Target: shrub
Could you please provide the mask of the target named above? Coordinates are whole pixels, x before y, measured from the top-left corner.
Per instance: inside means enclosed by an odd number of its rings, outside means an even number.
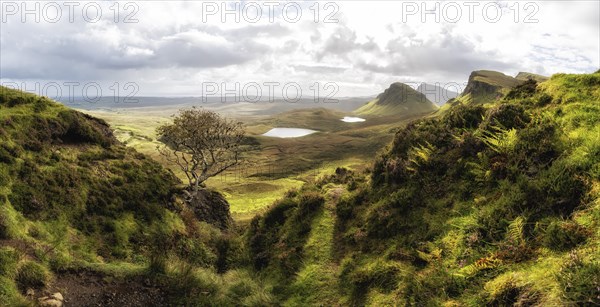
[[[541,93],[537,98],[537,104],[540,106],[544,106],[551,103],[553,99],[553,97],[546,93]]]
[[[5,276],[12,277],[13,274],[16,268],[16,266],[20,258],[20,255],[18,251],[10,247],[2,247],[0,250],[0,276]]]
[[[324,205],[325,198],[312,187],[305,187],[300,192],[291,194],[274,204],[265,214],[263,218],[257,217],[253,219],[247,233],[247,244],[255,269],[262,269],[272,264],[276,265],[285,278],[291,277],[301,265],[303,248],[311,229],[312,220]]]
[[[58,114],[58,117],[65,123],[67,130],[60,136],[61,140],[67,143],[88,143],[97,144],[108,148],[114,141],[108,125],[102,120],[94,118],[72,110],[63,111]]]
[[[549,164],[559,156],[561,151],[560,144],[557,134],[557,126],[551,119],[545,118],[539,118],[534,120],[533,120],[523,129],[517,131],[518,141],[515,149],[519,155],[518,157],[524,161],[529,165],[542,166]]]
[[[28,184],[19,181],[13,184],[12,188],[12,192],[9,198],[15,209],[21,212],[25,216],[32,219],[41,219],[46,217],[50,209],[45,200],[35,188]]]
[[[571,221],[552,221],[545,229],[542,239],[542,244],[546,247],[554,250],[563,251],[569,250],[580,244],[584,243],[591,234],[589,230]]]
[[[63,272],[68,271],[68,270],[73,268],[73,259],[66,253],[55,253],[49,261],[49,265],[51,270],[55,272]]]
[[[9,97],[8,100],[8,104],[7,102],[8,107],[14,107],[20,105],[26,104],[31,102],[32,101],[33,101],[32,97],[27,96],[27,97],[23,94],[22,94],[18,96]]]
[[[600,305],[600,263],[596,262],[589,263],[583,262],[577,254],[572,253],[568,262],[561,269],[557,275],[557,279],[563,291],[563,296],[565,301],[570,304],[577,305]]]
[[[0,147],[0,163],[12,164],[14,161],[14,153],[11,153],[11,151],[7,144],[1,144]]]
[[[315,191],[305,192],[299,196],[299,203],[298,210],[296,214],[297,216],[302,217],[308,215],[321,208],[325,201],[324,197],[320,193]]]
[[[505,278],[500,277],[500,282],[492,283],[495,286],[491,288],[489,283],[486,287],[488,291],[488,296],[486,304],[488,306],[527,306],[538,305],[540,298],[540,293],[532,288],[528,285],[520,285],[513,277]]]
[[[209,267],[213,265],[216,261],[217,257],[203,242],[196,238],[182,237],[177,243],[176,249],[179,256],[193,264],[204,267]]]
[[[46,286],[50,279],[50,275],[47,269],[42,265],[38,263],[30,261],[27,261],[21,265],[18,269],[15,279],[20,290],[23,291],[27,290],[28,288],[32,288],[37,289]]]
[[[530,97],[534,95],[537,91],[537,81],[534,81],[536,80],[529,78],[531,79],[529,79],[523,83],[518,85],[508,93],[505,97],[506,100],[515,99],[521,99]]]
[[[341,266],[340,281],[345,289],[350,291],[351,297],[355,305],[362,305],[361,302],[365,299],[366,295],[370,289],[375,288],[388,292],[396,288],[399,280],[398,276],[400,269],[398,265],[394,262],[377,259],[367,262],[359,260],[358,258],[348,257],[343,260]]]
[[[531,187],[528,192],[528,203],[530,203],[530,208],[539,215],[546,215],[551,213],[565,217],[569,216],[581,203],[588,190],[588,187],[579,175],[577,169],[568,165],[561,160],[554,163],[549,169],[545,170],[539,174],[537,179],[531,183]]]
[[[343,197],[337,202],[336,207],[336,216],[343,221],[346,221],[350,219],[353,215],[354,201],[354,197],[350,197],[344,196],[346,197]]]
[[[269,234],[264,231],[261,226],[261,217],[257,215],[252,220],[248,229],[247,234],[247,244],[249,248],[250,255],[252,258],[253,265],[255,269],[262,269],[266,267],[269,263],[270,253],[268,246],[272,243],[272,239],[273,234]],[[271,241],[271,242],[267,242],[267,240]]]
[[[382,239],[392,237],[399,233],[402,229],[401,219],[398,210],[390,206],[390,203],[383,202],[370,208],[369,212],[366,218],[365,229],[369,237]]]
[[[35,100],[33,104],[33,110],[35,113],[39,113],[44,111],[47,109],[48,105],[46,98],[39,98]]]
[[[452,138],[450,132],[440,119],[436,118],[425,118],[410,123],[404,128],[399,130],[395,135],[391,150],[388,152],[394,157],[406,158],[409,150],[414,146],[418,144],[429,143],[434,145],[439,148],[446,147],[452,143]],[[456,125],[461,125],[460,123]]]
[[[594,74],[583,74],[581,75],[577,75],[578,81],[583,85],[588,87],[592,87],[599,86],[600,84],[600,76],[598,76]]]
[[[8,239],[10,238],[9,227],[7,219],[4,215],[0,215],[0,239]]]
[[[481,121],[480,129],[491,131],[496,127],[499,127],[503,129],[524,128],[531,119],[528,114],[526,114],[524,107],[520,105],[515,104],[503,103],[488,110],[485,115],[485,120]]]
[[[286,198],[282,200],[275,203],[270,210],[266,212],[263,219],[265,227],[270,227],[274,226],[278,224],[283,224],[287,218],[287,214],[289,210],[294,208],[298,205],[290,198]]]
[[[229,270],[245,261],[244,256],[247,253],[244,249],[243,243],[241,242],[239,238],[229,235],[223,235],[217,239],[216,244],[217,255],[216,266],[218,272],[223,273]]]
[[[196,269],[192,266],[184,262],[176,263],[175,271],[167,276],[165,282],[168,293],[169,293],[170,305],[177,306],[225,306],[222,301],[221,294],[222,289],[220,283],[219,276],[210,271],[202,269]]]
[[[485,112],[485,108],[479,105],[456,105],[451,108],[443,117],[443,122],[450,128],[463,128],[472,129],[477,127],[481,123],[483,116]]]

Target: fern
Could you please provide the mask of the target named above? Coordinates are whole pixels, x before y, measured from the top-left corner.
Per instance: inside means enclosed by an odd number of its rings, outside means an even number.
[[[524,237],[523,232],[524,234],[525,219],[521,216],[519,216],[509,224],[507,231],[507,240],[515,242],[519,244],[524,243]]]
[[[491,171],[486,169],[478,163],[474,162],[467,162],[466,165],[469,169],[470,173],[474,176],[475,181],[481,183],[486,182],[490,179],[491,175]]]
[[[433,145],[428,142],[424,145],[421,144],[417,146],[413,146],[408,153],[408,161],[412,166],[407,167],[408,170],[415,172],[421,166],[427,163],[430,159],[431,155],[435,149]]]
[[[459,270],[457,276],[468,277],[472,276],[476,274],[480,271],[489,269],[493,269],[503,264],[502,260],[497,258],[494,256],[490,256],[488,257],[484,257],[479,259],[475,262],[464,267]]]
[[[484,142],[487,146],[498,153],[503,154],[507,154],[512,152],[515,148],[518,138],[516,129],[507,129],[497,126],[492,127],[495,132],[484,131],[481,135],[477,136],[480,140]]]

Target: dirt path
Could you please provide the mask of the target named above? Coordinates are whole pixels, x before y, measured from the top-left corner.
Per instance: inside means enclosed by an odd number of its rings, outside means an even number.
[[[84,271],[75,273],[56,274],[55,282],[47,289],[48,293],[60,292],[64,297],[64,306],[158,306],[168,306],[167,294],[159,287],[146,280],[137,277],[125,280],[115,279],[111,277],[106,277],[94,272]]]

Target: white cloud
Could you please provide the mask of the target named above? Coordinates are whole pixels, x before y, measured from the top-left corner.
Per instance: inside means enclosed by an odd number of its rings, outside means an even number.
[[[0,28],[0,64],[2,81],[69,81],[111,83],[132,81],[140,84],[140,95],[199,95],[202,82],[296,82],[307,88],[315,82],[336,82],[340,87],[339,96],[376,94],[393,81],[430,82],[464,82],[473,69],[495,69],[510,74],[525,71],[546,74],[561,72],[583,73],[597,70],[600,66],[600,28],[599,3],[595,1],[562,1],[536,2],[526,9],[522,1],[481,2],[476,8],[472,24],[468,19],[466,2],[439,1],[440,8],[457,3],[462,11],[463,17],[456,23],[451,22],[450,10],[436,22],[434,15],[426,15],[424,22],[420,13],[403,17],[403,10],[414,4],[419,8],[433,9],[436,2],[344,1],[325,8],[325,2],[319,2],[319,22],[315,23],[315,3],[301,1],[302,19],[294,23],[285,20],[281,6],[277,8],[271,23],[264,4],[262,18],[256,22],[234,21],[234,16],[227,16],[229,22],[221,22],[220,14],[208,16],[208,22],[202,22],[203,4],[195,1],[165,2],[138,1],[137,23],[123,23],[123,17],[129,12],[122,7],[117,24],[110,9],[112,2],[102,2],[104,15],[98,23],[89,23],[77,17],[73,24],[63,18],[59,23],[35,22],[20,23],[18,16],[7,20]],[[480,8],[496,3],[502,7],[502,18],[493,24]],[[337,10],[335,23],[324,23],[325,16]],[[535,23],[526,23],[524,18],[534,13]]]

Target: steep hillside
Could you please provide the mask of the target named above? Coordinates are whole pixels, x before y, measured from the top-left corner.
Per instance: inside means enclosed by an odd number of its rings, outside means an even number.
[[[356,114],[364,116],[384,116],[397,115],[408,116],[429,113],[437,110],[437,106],[433,103],[423,94],[413,89],[409,86],[399,82],[397,82],[390,85],[390,87],[376,97],[377,98],[369,102],[355,111]]]
[[[190,202],[180,196],[179,180],[157,163],[118,142],[105,122],[62,106],[45,98],[6,88],[0,88],[0,306],[28,306],[44,295],[48,305],[64,299],[70,305],[134,306],[163,304],[193,305],[203,300],[230,304],[244,299],[246,294],[240,294],[234,299],[226,295],[229,288],[240,282],[257,289],[261,289],[247,271],[230,271],[231,279],[223,279],[214,272],[228,270],[240,263],[239,240],[228,231],[222,231],[202,221],[210,221],[223,228],[227,227],[228,205],[218,193],[202,189]],[[248,299],[258,303],[270,298],[266,296]],[[56,292],[63,292],[53,297],[48,296]]]
[[[468,83],[463,92],[458,98],[459,101],[477,104],[489,103],[500,99],[513,88],[524,81],[506,75],[500,72],[484,70],[472,72],[468,79]]]
[[[273,293],[288,305],[341,305],[490,306],[527,305],[554,306],[600,304],[600,226],[600,72],[588,75],[555,75],[548,81],[538,85],[533,80],[516,87],[504,98],[491,105],[455,104],[441,115],[417,120],[399,131],[389,149],[377,158],[369,175],[338,169],[336,173],[289,195],[261,217],[255,218],[246,236],[255,268],[271,278],[277,286]]]

